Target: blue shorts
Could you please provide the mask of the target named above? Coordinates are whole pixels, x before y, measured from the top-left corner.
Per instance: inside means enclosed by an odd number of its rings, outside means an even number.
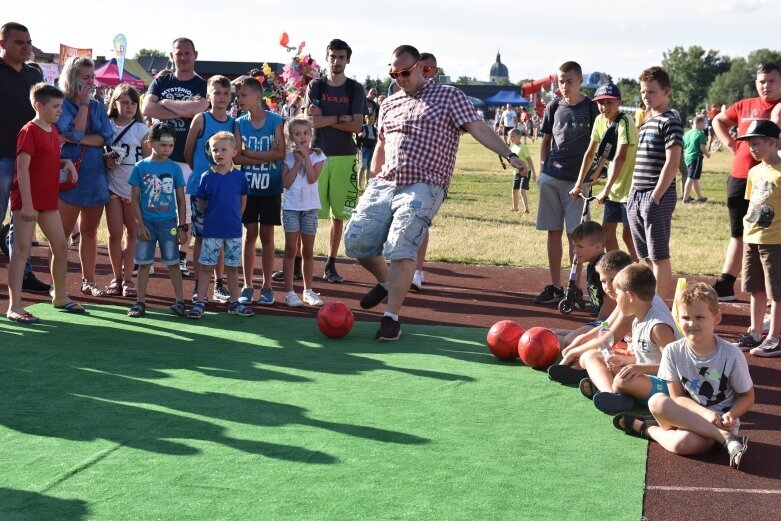
[[[698,180],[701,178],[703,163],[703,157],[704,156],[700,155],[690,164],[687,165],[687,174],[688,178],[694,180]]]
[[[218,238],[203,238],[201,252],[198,261],[201,265],[208,266],[215,266],[218,262],[220,251],[224,248],[224,265],[230,267],[237,267],[241,266],[242,258],[242,238],[230,238],[226,239]]]
[[[318,214],[319,210],[283,210],[282,215],[283,229],[285,233],[300,233],[304,235],[316,235],[318,224]]]
[[[135,264],[142,265],[152,264],[154,261],[157,244],[159,244],[160,248],[161,259],[164,264],[169,266],[179,264],[179,246],[177,240],[177,219],[171,219],[163,221],[143,221],[150,234],[150,240],[144,240],[138,234],[135,250]]]
[[[644,399],[639,399],[640,405],[647,405],[648,401],[653,395],[658,393],[662,393],[669,396],[669,391],[667,381],[661,379],[654,375],[645,375],[651,382],[652,387],[651,391],[648,396]]]
[[[191,233],[194,238],[203,238],[204,213],[201,210],[198,204],[198,199],[194,196],[190,196],[191,222]]]
[[[629,226],[626,210],[626,204],[607,200],[604,205],[603,224],[608,223],[622,223],[625,227]]]
[[[375,257],[383,255],[390,260],[416,259],[418,249],[434,217],[441,206],[445,193],[444,189],[438,185],[422,183],[408,185],[396,186],[373,179],[362,196],[347,225],[344,234],[344,242],[347,255],[356,259]]]
[[[370,168],[370,164],[374,151],[375,147],[361,147],[360,151],[361,163],[361,168],[366,169]]]

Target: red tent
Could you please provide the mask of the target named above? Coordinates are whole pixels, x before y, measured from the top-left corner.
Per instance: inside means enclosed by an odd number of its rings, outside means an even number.
[[[127,83],[140,90],[144,90],[144,85],[143,81],[125,69],[121,81],[119,78],[119,73],[116,59],[112,59],[96,71],[95,70],[96,82],[100,85],[110,86],[113,87],[121,83]]]

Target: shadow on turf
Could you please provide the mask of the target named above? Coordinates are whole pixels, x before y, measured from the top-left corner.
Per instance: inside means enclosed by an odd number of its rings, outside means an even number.
[[[57,513],[56,519],[60,521],[87,521],[89,514],[89,509],[86,502],[81,500],[67,500],[48,496],[34,492],[4,488],[0,487],[0,518],[21,521],[38,521],[44,519],[50,519],[53,512]]]
[[[338,460],[332,455],[298,446],[230,437],[224,427],[208,419],[270,428],[294,424],[384,443],[416,445],[428,443],[427,439],[403,432],[322,420],[311,411],[298,406],[219,392],[198,392],[166,385],[170,370],[185,370],[220,378],[251,381],[277,381],[307,384],[312,379],[286,371],[356,375],[379,369],[446,381],[472,382],[469,376],[428,370],[394,367],[365,355],[398,351],[446,356],[472,362],[494,363],[492,357],[476,356],[475,347],[441,336],[431,336],[431,343],[387,345],[352,337],[328,343],[326,348],[314,348],[306,343],[323,337],[303,337],[307,342],[283,338],[271,328],[263,329],[263,317],[229,320],[232,329],[264,335],[263,345],[251,345],[231,339],[229,330],[221,337],[196,333],[189,322],[152,311],[142,320],[128,318],[123,307],[102,307],[91,314],[101,324],[87,326],[74,322],[47,320],[33,327],[3,326],[14,340],[4,347],[4,366],[0,373],[0,393],[7,398],[0,403],[0,424],[21,433],[80,441],[107,440],[122,446],[163,454],[187,456],[201,452],[189,444],[185,440],[202,440],[221,444],[242,451],[277,459],[316,464],[333,464]],[[174,335],[161,340],[157,333]],[[197,325],[208,325],[210,315]]]

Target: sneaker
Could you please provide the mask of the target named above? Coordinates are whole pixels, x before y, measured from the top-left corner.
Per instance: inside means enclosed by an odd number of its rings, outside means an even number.
[[[272,273],[271,279],[275,281],[284,281],[284,274],[282,270],[280,270]],[[303,274],[299,271],[295,271],[293,276],[294,280],[299,281],[303,280]]]
[[[370,309],[378,305],[386,299],[388,294],[387,290],[380,284],[378,283],[360,300],[360,304],[361,308],[366,309]]]
[[[550,379],[559,383],[572,385],[577,384],[584,378],[588,377],[587,370],[567,365],[556,364],[549,367],[547,372]]]
[[[597,409],[607,414],[616,414],[627,411],[633,410],[635,406],[635,402],[634,398],[623,394],[610,392],[598,392],[593,397],[594,404]]]
[[[238,301],[239,303],[247,305],[252,303],[254,294],[254,289],[246,286],[242,288]]]
[[[184,258],[179,261],[179,265],[181,273],[183,277],[189,277],[190,273],[187,260],[188,259]]]
[[[138,273],[139,266],[135,263],[132,272],[132,276],[137,277]],[[150,265],[149,275],[155,274],[155,270],[154,265]]]
[[[700,197],[695,200],[698,203],[704,203],[708,201],[708,198],[706,197]]]
[[[223,304],[229,302],[230,298],[230,294],[226,287],[222,284],[218,282],[215,286],[213,293],[213,298]]]
[[[750,333],[738,335],[735,343],[743,352],[748,351],[752,348],[756,348],[762,344],[761,337],[756,337]]]
[[[303,291],[303,300],[307,305],[314,306],[318,307],[323,305],[324,303],[320,297],[313,289],[308,289]]]
[[[227,312],[229,315],[250,316],[254,315],[254,311],[248,306],[246,306],[237,301],[229,304]]]
[[[274,293],[273,289],[269,288],[261,288],[260,293],[259,299],[258,299],[257,303],[261,305],[274,305]]]
[[[682,203],[685,204],[691,204],[695,202],[695,200],[691,197],[690,197],[686,199],[682,199]]]
[[[39,294],[49,294],[52,288],[52,286],[43,282],[36,278],[33,273],[29,273],[24,276],[22,284],[22,291]]]
[[[713,285],[713,287],[716,292],[718,296],[718,300],[723,302],[736,300],[734,289],[734,284],[729,284],[719,277]]]
[[[381,341],[395,341],[401,336],[400,321],[397,321],[388,316],[382,316],[380,327],[375,336],[376,340]]]
[[[291,291],[285,294],[285,302],[288,307],[303,307],[304,303],[296,294],[294,291]]]
[[[326,265],[324,273],[323,279],[331,283],[341,283],[345,281],[337,272],[334,265]]]
[[[424,279],[424,275],[422,270],[415,270],[411,284],[411,290],[418,292],[422,290]]]
[[[762,327],[762,332],[766,334],[770,332],[770,330],[771,316],[769,312],[764,315]]]
[[[750,354],[759,357],[772,357],[781,356],[781,340],[768,337],[757,347],[750,350]]]
[[[541,293],[536,297],[535,296],[534,302],[540,304],[547,304],[556,303],[556,304],[566,297],[562,288],[551,285],[547,285]]]

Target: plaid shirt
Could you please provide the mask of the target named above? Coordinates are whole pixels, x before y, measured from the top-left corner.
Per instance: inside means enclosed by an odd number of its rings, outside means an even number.
[[[434,184],[448,189],[454,168],[457,150],[463,125],[480,119],[474,107],[463,92],[454,87],[447,86],[428,80],[415,95],[409,95],[402,90],[385,100],[380,107],[378,127],[378,136],[385,141],[385,161],[377,178],[397,186],[418,183]]]

